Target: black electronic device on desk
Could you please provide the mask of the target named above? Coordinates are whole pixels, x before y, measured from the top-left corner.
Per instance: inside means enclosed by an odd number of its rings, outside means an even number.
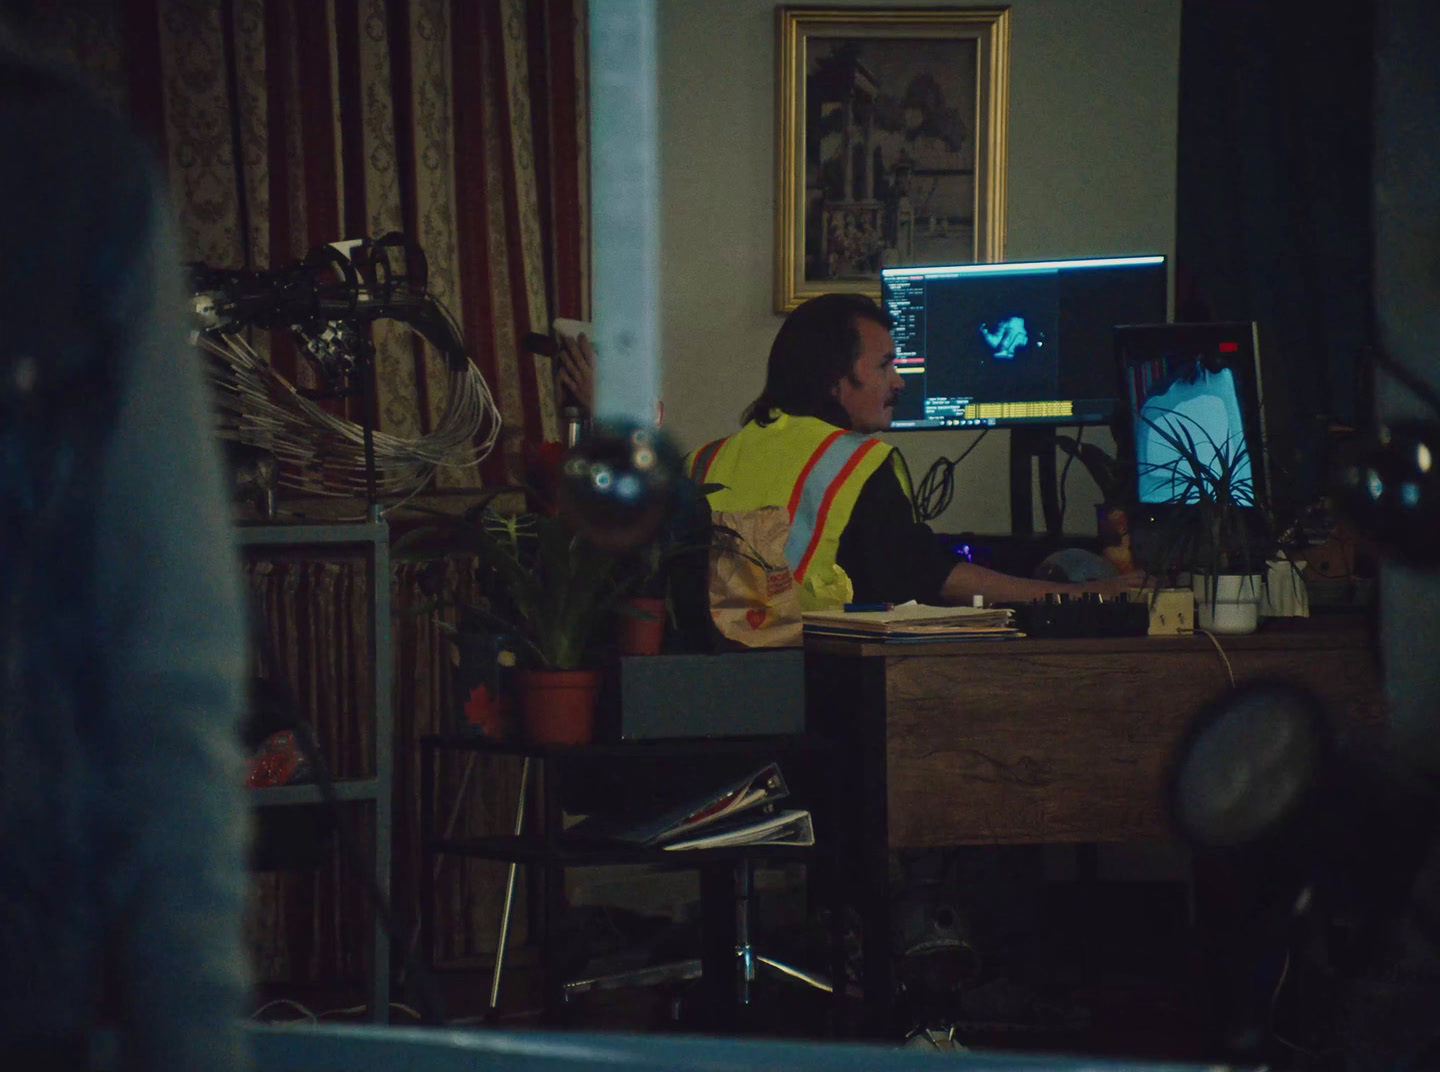
[[[1030,637],[1114,637],[1147,635],[1149,626],[1149,611],[1145,602],[1118,597],[1105,598],[1095,593],[1078,595],[1051,594],[1043,600],[1013,605],[1015,624],[1020,631]]]

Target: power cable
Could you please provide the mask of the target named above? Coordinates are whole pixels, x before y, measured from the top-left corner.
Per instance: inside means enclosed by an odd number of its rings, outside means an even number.
[[[940,516],[949,506],[954,494],[954,470],[979,444],[989,432],[988,427],[953,461],[943,457],[937,458],[931,465],[915,489],[915,501],[918,518],[923,522],[928,522]]]
[[[440,467],[470,468],[495,449],[501,429],[501,414],[490,389],[466,351],[462,329],[452,312],[427,290],[428,267],[423,251],[397,232],[378,239],[318,246],[300,262],[261,272],[216,269],[200,263],[189,266],[197,328],[194,341],[212,358],[220,436],[272,452],[280,463],[279,483],[315,495],[366,495],[373,505],[378,494],[408,498],[431,483]],[[404,325],[444,359],[449,381],[445,407],[431,432],[414,439],[380,432],[375,408],[375,347],[367,330],[381,320]],[[249,327],[290,332],[327,387],[323,390],[303,390],[288,382],[240,333]],[[359,396],[367,410],[363,425],[327,411],[318,400]]]
[[[1066,485],[1070,468],[1079,452],[1083,437],[1084,425],[1076,426],[1075,450],[1067,452],[1067,457],[1059,478],[1059,515],[1060,529],[1063,533],[1064,522],[1067,508],[1067,496]]]
[[[240,335],[205,332],[198,335],[199,346],[220,360],[214,363],[221,436],[268,450],[281,461],[280,484],[311,494],[352,494],[365,492],[367,475],[363,427],[331,413],[296,389]],[[479,370],[468,360],[464,366],[451,366],[448,405],[433,432],[421,438],[403,438],[378,430],[372,431],[378,493],[389,496],[407,496],[429,485],[439,467],[471,468],[492,450],[501,432],[498,408]]]
[[[1223,662],[1232,688],[1236,687],[1236,680],[1231,662],[1215,634],[1209,630],[1202,629],[1197,627],[1195,631],[1203,634],[1209,639]]]

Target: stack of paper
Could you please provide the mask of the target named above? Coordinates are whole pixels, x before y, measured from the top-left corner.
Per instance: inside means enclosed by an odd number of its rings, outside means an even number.
[[[883,610],[835,611],[805,612],[804,631],[807,636],[867,639],[886,642],[961,639],[1005,638],[1023,636],[1014,628],[1012,610],[1008,608],[941,607],[907,603]]]

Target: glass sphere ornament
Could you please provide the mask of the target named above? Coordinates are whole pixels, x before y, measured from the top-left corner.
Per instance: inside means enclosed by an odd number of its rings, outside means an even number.
[[[581,535],[598,546],[615,551],[631,550],[652,538],[671,506],[682,469],[682,457],[668,437],[652,427],[630,422],[600,421],[567,455],[561,465],[558,497],[560,510]]]
[[[1357,461],[1342,468],[1339,474],[1338,503],[1360,530],[1390,556],[1415,567],[1440,566],[1440,492],[1440,424],[1420,422],[1394,424],[1381,430],[1378,443]]]

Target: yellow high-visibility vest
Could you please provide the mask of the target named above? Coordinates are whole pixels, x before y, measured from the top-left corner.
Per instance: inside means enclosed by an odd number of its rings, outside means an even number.
[[[850,432],[817,418],[776,413],[774,422],[764,426],[751,422],[733,435],[701,447],[687,458],[687,472],[698,485],[722,485],[708,496],[712,511],[742,511],[775,506],[787,507],[791,527],[785,558],[798,585],[802,610],[832,609],[853,601],[853,584],[836,561],[840,539],[866,481],[884,464],[892,464],[908,493],[908,478],[894,448],[873,435]]]

